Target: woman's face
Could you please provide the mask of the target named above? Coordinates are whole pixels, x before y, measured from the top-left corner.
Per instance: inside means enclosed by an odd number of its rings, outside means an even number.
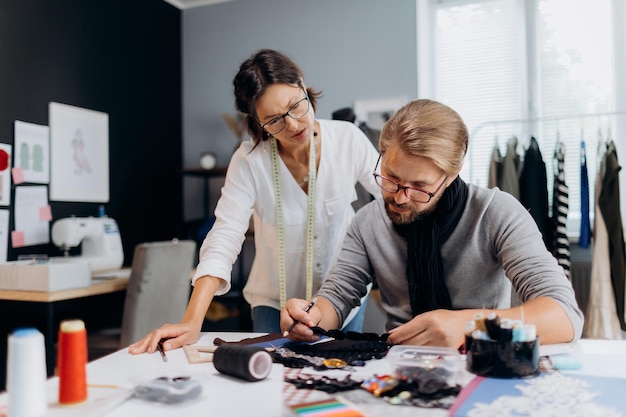
[[[256,101],[256,111],[259,122],[267,132],[278,140],[284,145],[308,143],[313,132],[314,126],[314,111],[308,100],[305,88],[297,85],[283,84],[274,84],[266,88],[265,92]]]

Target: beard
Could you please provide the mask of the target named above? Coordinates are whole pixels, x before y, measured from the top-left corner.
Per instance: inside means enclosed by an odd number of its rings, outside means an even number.
[[[394,224],[400,225],[404,225],[412,223],[416,221],[421,221],[430,217],[436,208],[436,201],[434,201],[426,208],[418,211],[411,203],[399,204],[401,205],[396,204],[393,198],[384,198],[384,204],[387,215]],[[409,211],[405,213],[399,213],[391,210],[390,206],[399,208],[400,209],[408,209]]]

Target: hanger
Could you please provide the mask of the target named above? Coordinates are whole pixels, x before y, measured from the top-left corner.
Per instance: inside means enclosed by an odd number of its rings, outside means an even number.
[[[602,147],[606,147],[606,143],[603,138],[602,133],[601,127],[599,127],[598,130],[597,150],[597,152],[598,156],[599,155],[603,153]]]
[[[560,132],[557,131],[557,133],[556,137],[557,137],[556,141],[555,150],[555,154],[561,154],[565,155],[566,151],[564,143],[561,141],[560,136]]]
[[[555,155],[558,153],[564,153],[564,151],[565,151],[563,142],[561,141],[560,134],[559,121],[560,120],[556,119],[556,130],[555,151]]]
[[[557,127],[556,137],[556,141],[555,148],[552,160],[552,170],[555,177],[558,175],[559,171],[558,167],[559,161],[560,156],[565,154],[564,144],[560,141],[560,134]]]
[[[605,143],[605,151],[608,151],[609,145],[613,143],[613,141],[610,123],[607,122],[607,137]]]

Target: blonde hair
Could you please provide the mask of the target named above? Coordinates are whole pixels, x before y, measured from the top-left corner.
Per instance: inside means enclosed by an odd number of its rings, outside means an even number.
[[[427,99],[419,99],[408,103],[396,112],[384,125],[381,132],[379,144],[380,153],[384,154],[388,148],[397,146],[409,155],[428,158],[448,175],[455,175],[461,170],[468,146],[468,131],[464,122],[458,113],[446,105]]]

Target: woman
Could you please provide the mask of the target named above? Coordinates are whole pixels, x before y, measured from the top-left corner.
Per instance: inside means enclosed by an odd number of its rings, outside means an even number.
[[[207,310],[214,296],[226,293],[230,287],[230,273],[241,249],[252,215],[255,234],[255,257],[244,291],[244,296],[251,306],[254,332],[280,332],[280,310],[286,300],[297,296],[309,298],[315,293],[338,255],[347,227],[354,215],[351,204],[356,198],[355,185],[358,180],[371,194],[379,192],[371,173],[379,155],[368,139],[353,123],[315,119],[316,103],[320,93],[306,87],[301,70],[290,58],[276,51],[264,49],[259,51],[242,63],[233,83],[237,110],[246,115],[248,130],[252,139],[240,146],[231,159],[222,193],[215,210],[216,221],[200,249],[200,260],[193,278],[194,289],[185,315],[179,324],[167,324],[153,331],[129,348],[130,353],[154,352],[160,339],[168,339],[163,347],[167,350],[196,342]]]

